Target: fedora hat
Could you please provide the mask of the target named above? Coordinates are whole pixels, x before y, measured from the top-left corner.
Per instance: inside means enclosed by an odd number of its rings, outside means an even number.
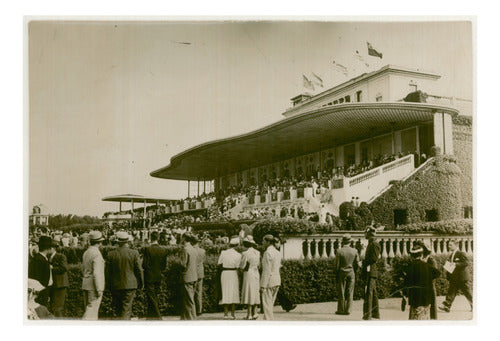
[[[91,231],[89,234],[89,241],[93,242],[97,242],[105,240],[104,239],[102,233],[99,231]]]
[[[370,226],[365,230],[365,234],[372,236],[375,236],[377,231],[376,227]]]
[[[414,243],[413,247],[411,248],[410,253],[413,254],[423,253],[424,249],[421,243]]]
[[[250,235],[246,236],[243,240],[243,243],[247,243],[255,246],[257,245],[252,235]]]
[[[46,249],[58,245],[51,237],[47,236],[40,236],[38,243],[39,248],[42,249]]]
[[[349,234],[345,234],[342,236],[342,240],[341,242],[343,245],[348,244],[351,242],[351,235]]]
[[[264,236],[263,239],[264,240],[271,242],[275,242],[276,240],[276,239],[273,235],[269,234],[268,234]]]
[[[239,245],[240,239],[239,241],[239,237],[236,236],[235,238],[234,236],[230,239],[229,244],[231,246]]]
[[[125,243],[130,241],[130,237],[128,233],[124,231],[120,231],[116,233],[117,242],[120,243]]]

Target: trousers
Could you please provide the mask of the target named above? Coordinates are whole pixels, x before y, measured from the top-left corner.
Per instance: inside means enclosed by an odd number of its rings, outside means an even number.
[[[51,302],[52,312],[55,317],[64,317],[64,306],[66,297],[67,289],[66,287],[60,288],[56,288],[52,287],[51,290]]]
[[[158,303],[158,295],[160,291],[160,282],[153,283],[145,283],[145,292],[147,300],[147,315],[148,319],[161,319],[161,315]]]
[[[115,309],[117,317],[124,320],[130,320],[132,313],[132,306],[136,293],[136,289],[124,289],[120,290],[111,290],[112,298],[112,304]]]
[[[83,290],[83,296],[85,308],[85,312],[83,316],[83,320],[96,320],[98,319],[98,315],[99,309],[102,299],[102,295],[98,297],[97,292],[98,291],[92,290]]]
[[[377,279],[372,277],[367,277],[367,283],[364,300],[363,307],[363,319],[367,320],[373,318],[380,318],[377,291],[376,285],[377,283]]]
[[[203,300],[203,278],[201,278],[197,280],[195,287],[195,299],[196,311],[197,315],[201,315],[203,312],[203,304],[202,306]]]
[[[459,292],[462,292],[469,302],[472,308],[473,303],[472,288],[472,281],[468,280],[462,280],[458,281],[454,280],[450,280],[449,285],[448,292],[445,300],[443,303],[446,307],[451,308],[453,302]]]
[[[181,320],[196,320],[196,308],[194,298],[194,296],[196,281],[194,282],[185,283],[182,287],[182,305]]]
[[[341,313],[349,314],[353,299],[355,276],[353,271],[349,272],[345,272],[341,271],[339,274],[337,282],[338,302],[337,311]]]
[[[268,288],[264,288],[262,292],[262,303],[264,314],[264,319],[267,320],[273,320],[274,318],[273,310],[274,308],[274,304],[279,290],[279,286],[274,286],[276,287]]]

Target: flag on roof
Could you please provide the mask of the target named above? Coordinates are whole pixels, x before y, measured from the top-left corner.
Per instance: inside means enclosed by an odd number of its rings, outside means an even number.
[[[311,90],[315,90],[314,85],[304,74],[303,76],[303,87]]]
[[[312,74],[312,78],[311,80],[313,84],[319,86],[319,87],[323,87],[323,80],[318,75],[313,72],[311,72]]]
[[[369,55],[381,58],[382,60],[383,54],[379,52],[374,48],[373,47],[368,41],[367,43],[368,51],[368,55]]]
[[[340,64],[333,61],[333,63],[335,70],[341,72],[346,76],[348,76],[348,71],[347,67],[344,66]]]

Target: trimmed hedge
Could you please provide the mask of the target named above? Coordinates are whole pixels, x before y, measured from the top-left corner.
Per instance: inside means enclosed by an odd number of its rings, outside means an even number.
[[[452,235],[472,235],[473,231],[473,219],[459,219],[457,220],[452,220],[435,222],[431,222],[412,224],[398,226],[397,230],[406,232],[407,233],[414,233],[433,232],[437,234]]]
[[[267,234],[271,234],[275,236],[302,234],[316,234],[329,233],[340,230],[340,220],[334,217],[334,225],[321,224],[305,220],[278,219],[274,219],[259,221],[254,228],[252,233],[254,238],[257,243],[261,243],[263,237]]]
[[[284,260],[281,271],[283,288],[292,302],[299,304],[306,303],[331,301],[337,299],[336,285],[333,270],[333,259],[317,259],[313,260]],[[165,271],[159,298],[161,315],[179,315],[181,307],[181,269],[178,257],[170,257]],[[381,260],[378,265],[380,274],[377,287],[379,298],[397,297],[402,287],[404,277],[403,273],[410,259],[406,257],[393,259],[389,267]],[[70,285],[65,306],[67,317],[80,318],[84,311],[81,287],[81,265],[72,265],[69,272]],[[205,273],[203,297],[204,301],[203,312],[217,312],[222,310],[222,306],[218,305],[217,298],[215,293],[216,285],[217,255],[208,255],[205,267]],[[147,308],[146,298],[143,290],[138,290],[133,307],[133,315],[140,317],[145,316]],[[111,304],[111,295],[109,291],[105,291],[100,310],[100,318],[111,318],[114,313]],[[356,278],[354,297],[357,301],[363,297],[364,283],[359,269]],[[437,295],[445,295],[448,287],[448,282],[444,273],[436,281]],[[441,270],[448,255],[434,256]]]

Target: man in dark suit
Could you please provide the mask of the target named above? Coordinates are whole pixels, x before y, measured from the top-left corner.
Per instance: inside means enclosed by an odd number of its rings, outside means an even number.
[[[35,254],[29,263],[28,268],[28,277],[37,280],[41,285],[45,287],[39,294],[37,300],[38,303],[44,306],[48,306],[50,291],[53,282],[49,258],[54,251],[55,243],[49,236],[40,236],[38,243],[39,252]]]
[[[144,250],[144,257],[143,264],[145,284],[145,291],[148,303],[147,316],[150,319],[161,319],[161,315],[158,304],[158,295],[160,291],[162,276],[162,271],[166,269],[167,253],[166,248],[159,245],[159,232],[153,231],[150,236],[151,240],[151,245]]]
[[[469,265],[469,261],[465,253],[459,250],[456,241],[449,241],[449,249],[452,253],[448,261],[453,264],[455,264],[455,268],[451,273],[447,272],[447,277],[449,281],[449,286],[447,295],[445,300],[439,309],[445,312],[449,312],[453,302],[459,291],[461,291],[468,300],[472,310],[473,305],[472,284],[472,280]]]
[[[52,312],[55,317],[64,317],[64,306],[66,297],[67,289],[69,285],[68,276],[68,266],[67,259],[65,255],[59,252],[54,252],[50,258],[50,262],[52,266],[52,272],[53,284],[51,290],[51,302]]]
[[[143,273],[140,256],[137,250],[130,249],[128,244],[131,239],[127,232],[121,231],[116,234],[118,244],[118,248],[108,253],[106,270],[107,270],[106,278],[109,282],[109,286],[112,296],[112,303],[120,319],[129,320],[131,319],[133,299],[135,298],[136,290],[142,288],[143,284]]]
[[[379,319],[380,317],[377,292],[376,288],[378,275],[377,262],[380,257],[380,246],[376,240],[376,229],[373,227],[369,227],[365,232],[365,238],[369,240],[364,259],[362,263],[362,270],[365,280],[365,294],[363,308],[363,320],[370,320],[373,318]]]
[[[350,246],[351,242],[351,236],[347,234],[342,237],[341,245],[343,246],[337,251],[334,264],[334,271],[336,275],[337,284],[338,300],[337,310],[335,313],[339,315],[349,315],[353,300],[355,278],[355,274],[359,260],[358,251]]]
[[[195,286],[195,301],[197,317],[198,316],[202,315],[203,311],[203,299],[202,301],[203,294],[203,290],[204,268],[204,264],[206,256],[206,253],[204,249],[200,247],[200,243],[198,237],[194,236],[194,247],[197,253],[197,275],[198,279]]]
[[[184,270],[182,274],[182,280],[183,284],[182,291],[182,297],[183,303],[181,316],[181,320],[196,320],[196,308],[194,300],[195,285],[198,279],[197,264],[198,253],[197,252],[192,245],[195,239],[190,233],[184,233],[183,238],[184,246],[181,255],[181,264]]]

